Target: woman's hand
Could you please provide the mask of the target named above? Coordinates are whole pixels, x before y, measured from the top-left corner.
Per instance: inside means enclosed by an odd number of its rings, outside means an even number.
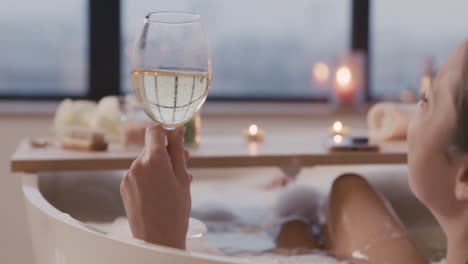
[[[191,177],[186,168],[186,159],[188,159],[188,153],[183,146],[183,139],[185,131],[184,125],[168,133],[161,125],[152,125],[146,129],[145,140],[145,147],[141,154],[133,163],[124,176],[120,188],[121,194],[128,219],[134,237],[152,243],[181,249],[185,249],[185,244],[191,205],[190,187]]]

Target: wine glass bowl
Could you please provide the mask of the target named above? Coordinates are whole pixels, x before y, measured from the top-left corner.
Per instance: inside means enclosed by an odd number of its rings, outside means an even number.
[[[211,82],[211,69],[210,54],[205,32],[200,16],[196,14],[180,12],[153,12],[145,16],[143,27],[136,37],[132,62],[132,87],[143,109],[150,118],[160,123],[167,129],[172,129],[189,121],[205,102]]]

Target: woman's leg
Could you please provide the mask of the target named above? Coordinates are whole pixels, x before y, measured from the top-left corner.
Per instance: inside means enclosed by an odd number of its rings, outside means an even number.
[[[288,249],[314,249],[319,247],[319,243],[314,238],[315,232],[319,227],[319,217],[318,213],[321,208],[320,201],[320,196],[315,189],[305,186],[293,184],[284,188],[284,189],[279,197],[274,210],[276,222],[271,228],[270,233],[274,238],[276,243],[277,248]]]
[[[298,248],[307,249],[314,249],[319,248],[318,243],[314,239],[310,232],[310,225],[303,222],[297,220],[295,221],[291,221],[283,224],[279,233],[275,241],[277,248],[284,249],[300,249]]]
[[[346,174],[336,179],[332,187],[327,210],[328,218],[328,224],[324,229],[326,244],[327,248],[338,255],[368,259],[371,263],[378,264],[382,263],[391,264],[415,264],[427,262],[424,256],[416,247],[409,237],[404,227],[388,202],[373,189],[365,179],[360,176],[353,174]]]

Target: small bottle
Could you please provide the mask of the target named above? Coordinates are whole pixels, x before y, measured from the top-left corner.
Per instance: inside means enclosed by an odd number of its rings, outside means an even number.
[[[186,130],[184,141],[185,146],[189,147],[193,147],[197,145],[198,144],[200,139],[199,136],[200,131],[201,127],[201,117],[200,112],[196,112],[198,113],[195,113],[194,117],[185,124]]]

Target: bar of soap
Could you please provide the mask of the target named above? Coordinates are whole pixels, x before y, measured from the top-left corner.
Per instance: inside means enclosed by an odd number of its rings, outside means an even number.
[[[103,132],[95,129],[86,128],[78,127],[69,127],[60,137],[60,146],[65,149],[75,150],[92,151],[106,151],[108,147],[108,143]]]

